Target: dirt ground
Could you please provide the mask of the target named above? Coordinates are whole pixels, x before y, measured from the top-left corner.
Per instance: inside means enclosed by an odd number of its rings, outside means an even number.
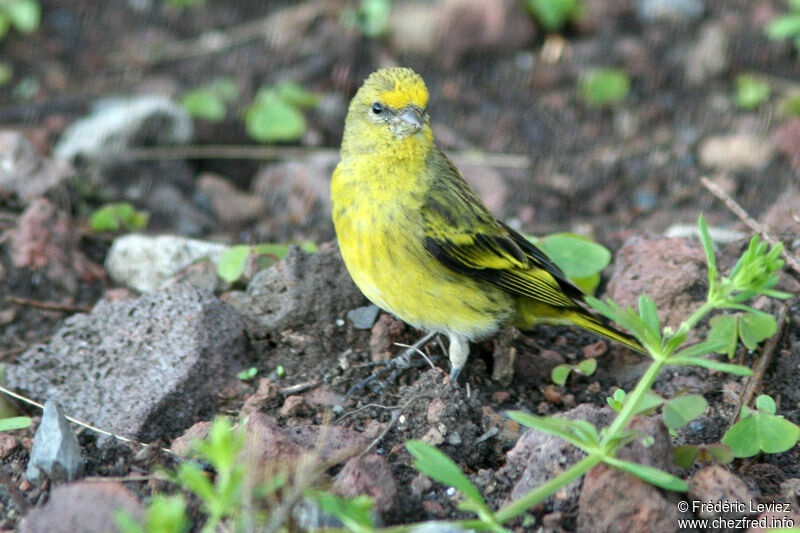
[[[280,151],[274,160],[223,157],[152,155],[94,165],[76,164],[74,177],[46,197],[71,219],[63,249],[76,250],[95,267],[73,265],[68,281],[42,266],[17,266],[9,236],[30,201],[0,190],[0,296],[0,361],[10,364],[31,346],[48,342],[67,317],[87,310],[119,289],[101,269],[114,235],[92,233],[87,227],[87,214],[105,202],[127,200],[153,213],[148,232],[181,234],[230,244],[310,240],[322,245],[334,239],[327,180],[341,137],[347,103],[365,77],[380,66],[412,66],[428,84],[434,134],[497,216],[530,235],[569,231],[591,236],[615,253],[632,237],[660,238],[675,226],[694,225],[702,212],[711,226],[751,233],[699,180],[705,176],[725,190],[754,218],[765,222],[790,250],[797,248],[798,222],[773,210],[779,205],[800,206],[800,119],[781,113],[780,98],[800,91],[800,58],[790,42],[773,42],[764,37],[763,24],[787,10],[783,1],[704,0],[701,15],[645,22],[636,1],[587,0],[585,17],[557,37],[538,29],[515,2],[454,1],[396,4],[389,36],[371,39],[340,23],[341,12],[357,2],[322,0],[257,2],[208,0],[200,6],[177,11],[158,1],[43,0],[41,29],[30,35],[11,34],[0,43],[0,60],[13,64],[13,80],[0,88],[0,128],[23,133],[47,159],[64,130],[103,97],[155,92],[172,97],[226,75],[237,81],[240,94],[221,123],[196,121],[193,145],[251,145],[240,116],[259,88],[290,78],[321,96],[319,105],[305,113],[309,128],[298,144],[305,152]],[[348,399],[341,412],[329,413],[334,400],[320,400],[305,389],[295,395],[264,393],[257,381],[234,391],[219,391],[218,413],[237,413],[247,403],[286,431],[318,426],[327,421],[375,438],[375,425],[393,424],[375,450],[386,459],[397,488],[382,514],[385,525],[465,517],[444,488],[435,483],[421,505],[418,477],[401,442],[426,435],[440,422],[460,435],[455,441],[442,434],[441,447],[478,485],[494,508],[507,500],[521,473],[508,466],[508,453],[522,432],[501,415],[517,408],[537,414],[558,414],[585,402],[601,408],[615,388],[634,386],[641,360],[580,330],[542,326],[532,337],[509,333],[499,345],[494,338],[474,346],[459,389],[446,386],[443,373],[424,366],[405,370],[379,390],[370,384]],[[338,329],[321,318],[277,332],[251,328],[249,342],[262,377],[280,366],[291,371],[278,384],[283,389],[310,382],[337,400],[372,372],[372,361],[400,351],[393,343],[413,343],[422,335],[383,313],[370,331],[354,328],[341,308]],[[688,389],[701,392],[711,406],[698,422],[674,439],[672,444],[717,442],[729,426],[741,380],[706,371],[682,369],[668,372],[655,386],[664,395]],[[793,297],[760,391],[777,398],[780,415],[800,424],[800,322]],[[0,530],[14,530],[25,513],[48,502],[49,486],[33,487],[23,479],[35,427],[15,434],[0,468]],[[80,433],[90,478],[147,474],[154,464],[175,464],[168,457],[142,457],[135,446],[100,444],[92,433]],[[781,482],[800,479],[800,450],[734,462],[730,469],[763,498],[783,498]],[[589,106],[579,97],[578,79],[593,67],[621,67],[631,75],[631,91],[621,103],[604,109]],[[210,173],[264,203],[256,218],[225,217],[198,183]],[[579,529],[578,501],[542,504],[531,511],[538,527],[554,531]],[[773,86],[772,100],[751,111],[735,106],[736,76],[751,72]],[[600,357],[596,375],[570,379],[564,388],[552,385],[548,372],[559,362],[575,362],[591,355]],[[153,208],[149,193],[168,181],[188,210]],[[512,380],[492,379],[496,350],[512,347],[517,355]],[[127,480],[124,484],[142,501],[157,485]],[[427,35],[413,17],[437,17],[438,30]],[[425,347],[441,368],[449,368],[437,342]],[[244,307],[239,284],[221,298]],[[739,351],[742,364],[753,365],[763,353]],[[723,255],[730,261],[742,249],[742,242],[730,244]],[[786,287],[796,287],[798,274],[785,270]],[[480,440],[490,427],[500,427],[500,437]],[[429,406],[437,400],[447,407],[433,417]],[[402,423],[386,406],[404,406]],[[721,62],[717,67],[704,67],[709,53]],[[604,275],[601,293],[616,267],[613,263]],[[339,463],[326,473],[332,479],[343,469]]]

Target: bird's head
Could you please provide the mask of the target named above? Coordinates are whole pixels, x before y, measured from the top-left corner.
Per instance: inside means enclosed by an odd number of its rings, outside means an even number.
[[[410,69],[406,68],[380,69],[368,77],[351,102],[346,120],[342,149],[344,153],[366,153],[378,150],[397,150],[396,156],[402,157],[406,151],[420,149],[430,146],[433,139],[427,111],[428,91],[421,77]]]

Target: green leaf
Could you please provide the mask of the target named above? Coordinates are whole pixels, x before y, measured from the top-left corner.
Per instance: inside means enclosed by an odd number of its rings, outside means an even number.
[[[183,533],[189,531],[191,525],[186,512],[186,504],[181,494],[166,496],[157,493],[148,503],[144,527],[135,520],[132,515],[122,510],[117,513],[114,518],[116,525],[124,533]]]
[[[344,524],[347,529],[351,531],[367,533],[376,530],[370,513],[373,503],[373,499],[365,495],[360,495],[350,499],[337,496],[328,492],[319,492],[315,498],[323,512],[335,516]]]
[[[566,24],[577,19],[581,11],[578,0],[528,0],[526,6],[529,11],[535,18],[540,25],[548,32],[558,32],[562,30]]]
[[[758,410],[768,414],[775,414],[777,408],[776,404],[774,400],[771,396],[762,394],[757,397],[756,402],[756,407]]]
[[[744,376],[752,375],[752,370],[744,366],[728,363],[719,362],[713,359],[701,357],[691,357],[677,356],[669,359],[668,364],[673,365],[699,366],[710,369],[737,375]]]
[[[787,0],[787,2],[788,6],[791,11],[800,11],[800,0]]]
[[[215,491],[211,482],[202,470],[194,464],[185,462],[181,464],[177,473],[177,478],[183,487],[192,492],[205,502],[208,503],[216,499]]]
[[[17,430],[26,428],[30,426],[32,422],[31,418],[22,416],[12,417],[0,419],[0,432],[5,432]]]
[[[569,375],[572,370],[571,365],[565,364],[558,364],[551,372],[551,379],[553,383],[559,386],[564,386]]]
[[[684,481],[664,471],[647,465],[635,463],[618,459],[614,457],[605,457],[604,462],[631,474],[651,484],[664,489],[679,492],[684,492],[688,490],[688,487]]]
[[[765,81],[760,80],[753,76],[748,74],[743,74],[738,76],[736,82],[737,86],[736,95],[736,102],[739,107],[746,109],[754,109],[769,99],[771,91],[770,85]]]
[[[639,313],[643,323],[644,323],[649,331],[657,338],[660,334],[661,329],[660,326],[660,322],[656,306],[652,300],[646,295],[642,295],[639,299],[638,303],[639,307]]]
[[[614,390],[613,397],[606,397],[607,403],[614,411],[619,412],[623,409],[626,396],[625,390],[620,389]]]
[[[30,33],[34,31],[39,27],[41,15],[41,9],[39,3],[35,0],[15,0],[0,4],[0,8],[4,11],[13,27],[21,33]]]
[[[6,13],[0,10],[0,41],[6,36],[11,27],[11,23],[9,18]]]
[[[557,436],[574,445],[583,449],[590,447],[596,446],[598,442],[597,431],[590,423],[582,420],[572,420],[554,417],[540,417],[519,411],[510,411],[508,414],[509,418],[529,427]]]
[[[625,71],[618,69],[593,69],[581,78],[579,85],[579,91],[584,101],[591,106],[600,107],[621,102],[627,95],[630,88],[630,79]]]
[[[693,394],[691,395],[679,396],[665,403],[662,412],[663,423],[669,428],[676,430],[684,426],[702,414],[707,407],[707,402],[701,395]]]
[[[743,342],[748,349],[754,350],[759,343],[775,334],[777,330],[777,321],[771,315],[761,312],[755,313],[748,313],[740,317],[739,324],[740,335]]]
[[[597,360],[594,358],[589,358],[575,365],[574,370],[579,373],[585,376],[590,376],[594,374],[597,368]]]
[[[707,341],[710,346],[717,345],[720,347],[712,351],[728,355],[729,360],[733,358],[738,344],[738,329],[739,325],[736,317],[731,315],[721,315],[712,318],[709,323],[711,327]]]
[[[709,464],[713,463],[722,464],[727,464],[733,461],[734,457],[729,446],[722,444],[700,444],[698,445],[685,445],[676,447],[673,451],[676,465],[688,469],[696,462]]]
[[[244,272],[247,260],[251,252],[250,246],[244,245],[235,245],[223,252],[220,257],[217,266],[217,275],[228,283],[232,283],[240,279]]]
[[[800,427],[782,417],[773,414],[775,407],[774,402],[770,397],[763,395],[756,400],[759,411],[744,411],[741,419],[725,433],[721,442],[729,446],[735,457],[750,457],[762,451],[766,453],[780,453],[793,447],[800,437]]]
[[[405,443],[406,448],[416,459],[413,464],[414,468],[431,478],[439,482],[457,489],[468,499],[478,504],[483,508],[487,507],[481,494],[471,481],[465,476],[453,461],[438,449],[419,440],[410,440]]]
[[[96,232],[114,232],[122,230],[136,230],[144,228],[149,221],[149,213],[142,211],[136,211],[134,207],[128,202],[107,204],[94,211],[89,219],[89,227]]]
[[[568,233],[560,233],[547,236],[538,241],[538,245],[564,273],[569,278],[585,278],[601,272],[610,263],[611,253],[607,248],[580,235]]]
[[[788,14],[776,18],[765,26],[765,33],[768,38],[772,40],[780,40],[792,37],[796,37],[800,32],[800,14]]]
[[[252,379],[256,376],[258,371],[256,367],[251,367],[247,369],[237,373],[237,378],[243,381],[247,381]]]
[[[233,102],[239,97],[239,90],[238,85],[235,79],[230,77],[221,77],[215,79],[212,83],[210,89],[225,102]]]
[[[678,446],[673,449],[673,458],[676,465],[685,469],[689,469],[694,463],[699,454],[699,445],[681,445],[683,446]]]
[[[226,115],[226,109],[225,104],[221,97],[211,89],[207,88],[200,88],[185,92],[181,98],[180,103],[190,116],[197,118],[214,122],[218,122],[224,119]]]
[[[388,31],[391,8],[391,0],[361,0],[359,8],[356,14],[357,26],[364,35],[368,37],[378,37],[384,34]]]
[[[305,132],[307,127],[305,118],[296,108],[279,97],[260,98],[245,111],[245,124],[248,134],[254,139],[261,142],[289,142],[299,140]]]
[[[275,86],[275,90],[279,98],[293,106],[301,108],[313,108],[319,103],[319,97],[315,94],[293,81],[285,80],[280,82]]]

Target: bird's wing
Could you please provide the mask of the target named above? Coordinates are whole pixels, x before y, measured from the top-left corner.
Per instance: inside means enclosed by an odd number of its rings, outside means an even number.
[[[438,178],[432,183],[422,208],[424,246],[428,252],[447,267],[457,272],[487,281],[513,294],[528,297],[556,307],[573,309],[580,306],[575,302],[583,300],[583,294],[547,256],[520,234],[494,218],[475,193],[463,179],[452,163],[442,154],[442,159],[433,163],[438,166],[429,170],[437,173]]]

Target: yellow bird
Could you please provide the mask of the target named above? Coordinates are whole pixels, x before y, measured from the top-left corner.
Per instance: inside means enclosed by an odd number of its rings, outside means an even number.
[[[408,68],[379,69],[366,80],[349,105],[341,148],[341,160],[333,174],[331,186],[332,216],[343,260],[356,285],[370,301],[416,328],[449,336],[450,377],[454,383],[467,361],[470,341],[481,339],[511,325],[526,331],[536,324],[573,324],[642,352],[641,346],[629,335],[612,328],[607,321],[590,313],[583,305],[583,292],[567,279],[560,269],[541,251],[520,234],[495,218],[435,143],[427,111],[428,91],[421,77]]]

